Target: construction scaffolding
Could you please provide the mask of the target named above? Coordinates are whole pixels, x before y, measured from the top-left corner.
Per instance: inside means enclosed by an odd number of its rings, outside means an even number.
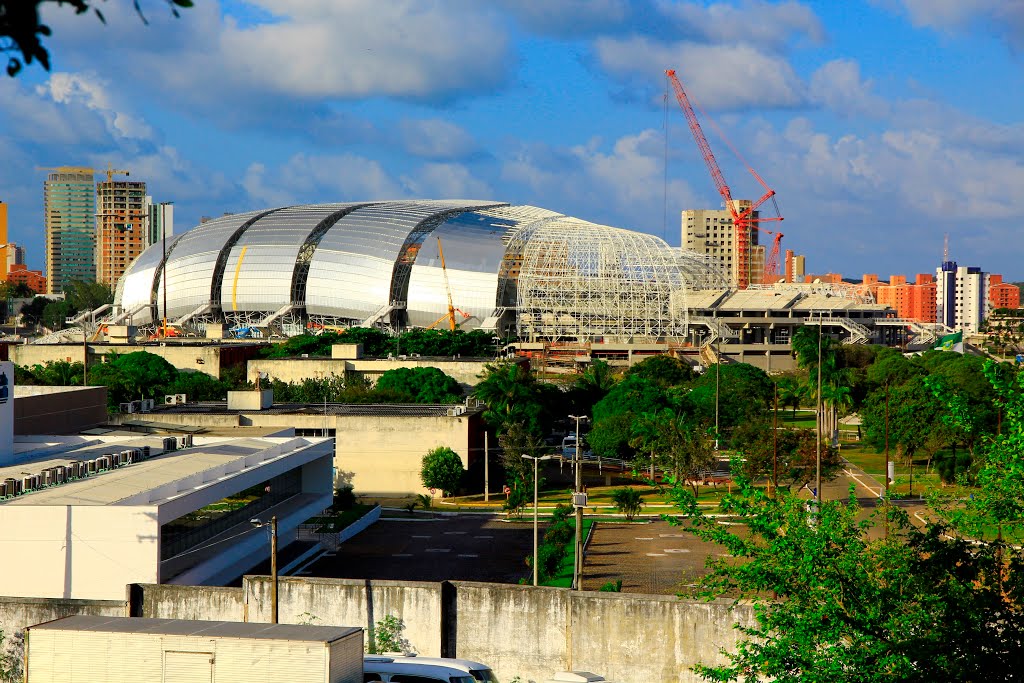
[[[529,225],[513,235],[507,252],[521,256],[516,295],[517,326],[520,339],[626,342],[686,339],[688,332],[687,292],[694,290],[725,287],[725,277],[701,255],[673,248],[654,236],[590,223],[569,217],[560,217]]]

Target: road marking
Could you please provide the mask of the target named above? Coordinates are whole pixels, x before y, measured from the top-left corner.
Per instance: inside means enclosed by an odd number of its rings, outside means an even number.
[[[688,549],[664,549],[663,552],[666,553],[687,553],[692,552]]]
[[[464,531],[444,531],[446,532],[442,532],[446,535],[463,535],[467,533]]]
[[[337,553],[335,552],[328,552],[324,553],[323,557],[335,557]]]
[[[392,557],[412,557],[414,556],[410,553],[396,553],[392,554]]]
[[[478,535],[474,536],[474,539],[491,539],[495,538],[491,535]]]
[[[685,538],[688,536],[685,534],[659,534],[659,537],[664,538]]]
[[[477,554],[458,554],[457,557],[462,558],[477,558],[480,556]]]
[[[424,552],[431,553],[447,553],[451,551],[451,548],[427,548]]]
[[[844,469],[844,473],[848,476],[856,481],[872,495],[881,497],[883,493],[882,487],[877,490],[877,491],[869,486],[850,470],[848,469]]]
[[[411,538],[416,539],[428,539],[432,537],[429,535],[412,535]]]
[[[647,556],[652,557],[666,557],[667,555],[663,553],[646,553]]]
[[[642,541],[649,541],[654,540],[653,537],[635,537],[635,540]]]

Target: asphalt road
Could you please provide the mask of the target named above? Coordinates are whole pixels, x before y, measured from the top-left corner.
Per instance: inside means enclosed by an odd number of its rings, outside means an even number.
[[[484,516],[450,516],[430,518],[418,514],[415,518],[384,518],[341,546],[337,553],[328,554],[297,575],[339,578],[426,581],[459,580],[505,583],[516,583],[530,573],[524,560],[532,551],[532,524],[525,522],[508,522]]]

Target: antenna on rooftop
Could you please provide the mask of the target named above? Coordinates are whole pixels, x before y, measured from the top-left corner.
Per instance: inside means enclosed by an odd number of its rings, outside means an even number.
[[[949,262],[949,236],[948,232],[944,234],[943,262],[944,263]]]

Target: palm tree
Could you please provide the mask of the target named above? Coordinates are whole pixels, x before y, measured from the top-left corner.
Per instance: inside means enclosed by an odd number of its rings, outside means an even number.
[[[510,423],[524,423],[532,432],[543,408],[540,404],[536,381],[528,367],[520,363],[514,361],[486,365],[482,381],[475,388],[474,395],[488,406],[483,415],[484,419],[497,429],[499,433],[505,430]]]
[[[796,416],[796,410],[807,395],[809,388],[795,377],[789,376],[784,376],[777,380],[779,396],[779,403],[784,407],[791,406],[793,413],[794,420]]]

